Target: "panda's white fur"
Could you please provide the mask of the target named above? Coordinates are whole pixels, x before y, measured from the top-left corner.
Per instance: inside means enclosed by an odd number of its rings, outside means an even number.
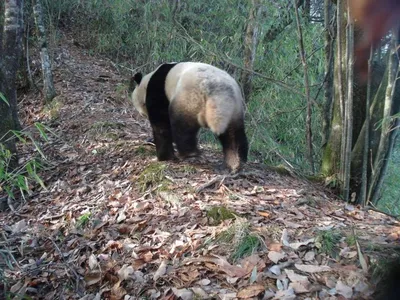
[[[159,95],[167,98],[170,107],[161,109],[169,109],[169,115],[173,118],[178,115],[189,125],[196,119],[199,126],[208,128],[221,139],[224,149],[225,159],[230,169],[238,169],[241,160],[246,162],[247,156],[247,140],[244,133],[244,103],[240,87],[234,79],[226,72],[208,64],[196,62],[184,62],[175,64],[159,66],[156,70],[142,77],[132,94],[132,98],[134,106],[142,116],[149,117],[147,101],[149,81],[154,80],[151,89],[152,97]],[[234,132],[235,127],[243,129],[236,142]],[[163,74],[159,75],[165,67],[169,68]],[[232,134],[227,134],[231,127]],[[244,149],[227,149],[240,147]],[[170,124],[174,124],[173,119]]]
[[[146,93],[147,87],[149,80],[155,71],[154,71],[142,77],[140,84],[133,90],[131,98],[132,98],[133,104],[141,116],[149,118],[148,117],[148,115],[145,100],[146,102]]]
[[[178,64],[170,70],[166,78],[165,87],[165,92],[169,101],[174,101],[185,107],[185,113],[196,115],[199,123],[202,127],[208,127],[214,134],[219,135],[226,131],[228,124],[233,120],[243,118],[244,110],[242,94],[240,88],[234,79],[226,72],[213,66],[204,63],[194,62],[184,62]],[[158,68],[156,70],[148,74],[143,77],[139,86],[133,91],[132,98],[134,106],[142,116],[148,117],[146,106],[146,92],[148,83],[151,77]],[[231,87],[234,94],[233,98],[224,93],[213,94],[213,87],[222,84]]]

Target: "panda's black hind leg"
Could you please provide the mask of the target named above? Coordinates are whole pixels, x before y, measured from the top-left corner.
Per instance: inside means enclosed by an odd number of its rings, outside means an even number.
[[[247,138],[245,133],[244,122],[240,122],[235,124],[231,124],[226,131],[222,134],[218,136],[223,148],[225,163],[231,172],[238,172],[243,163],[247,162],[248,148],[248,143]]]
[[[170,109],[170,114],[171,126],[173,137],[175,143],[180,157],[182,158],[186,158],[198,156],[200,152],[197,146],[197,134],[200,128],[196,120],[184,116],[177,113]]]

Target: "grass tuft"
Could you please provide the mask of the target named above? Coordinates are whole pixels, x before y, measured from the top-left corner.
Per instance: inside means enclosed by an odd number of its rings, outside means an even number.
[[[261,243],[260,237],[250,231],[250,223],[246,219],[237,217],[234,223],[226,230],[219,234],[215,242],[226,248],[228,253],[231,253],[230,259],[234,262],[240,259],[253,253],[260,247]]]
[[[316,245],[320,252],[328,255],[332,257],[336,257],[338,255],[339,251],[339,245],[338,245],[340,241],[342,236],[340,232],[335,230],[331,230],[323,231],[322,230],[318,232],[316,241]]]
[[[168,186],[170,185],[170,181],[166,177],[167,165],[163,163],[159,162],[153,162],[146,167],[141,173],[138,179],[138,184],[141,192],[146,191],[149,187],[153,188],[157,187],[157,191],[163,191],[168,190]]]

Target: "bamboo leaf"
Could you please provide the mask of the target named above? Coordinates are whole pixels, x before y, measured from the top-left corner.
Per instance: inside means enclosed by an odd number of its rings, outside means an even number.
[[[0,99],[5,102],[8,106],[10,106],[9,102],[7,100],[4,95],[0,92]]]
[[[36,127],[40,134],[43,139],[48,142],[48,137],[45,131],[46,127],[43,124],[36,122],[34,124],[35,128]]]

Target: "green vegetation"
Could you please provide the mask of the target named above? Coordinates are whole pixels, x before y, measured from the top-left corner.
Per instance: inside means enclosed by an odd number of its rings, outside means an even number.
[[[217,225],[224,221],[229,219],[233,219],[236,217],[233,211],[232,211],[225,207],[221,206],[216,206],[209,209],[206,214],[208,219],[209,219],[210,224]]]
[[[62,101],[60,96],[58,96],[54,98],[50,103],[46,104],[43,110],[44,114],[46,114],[51,121],[57,120],[59,117],[60,111],[62,107],[63,106]]]
[[[10,169],[10,163],[13,157],[12,153],[4,147],[3,143],[5,143],[4,139],[0,139],[0,192],[5,192],[10,198],[15,199],[16,197],[16,193],[23,198],[30,193],[34,183],[39,184],[42,188],[46,188],[42,180],[38,174],[39,171],[43,166],[42,162],[45,160],[45,156],[40,147],[38,141],[35,140],[30,132],[26,131],[13,131],[13,136],[9,138],[15,138],[25,145],[29,148],[32,148],[41,156],[37,157],[33,156],[27,159],[15,169]],[[48,137],[46,132],[48,128],[39,123],[35,123],[35,127],[44,141],[48,141]]]
[[[339,245],[338,245],[342,236],[342,235],[339,231],[333,230],[328,230],[324,231],[319,231],[317,235],[316,244],[317,247],[321,253],[324,253],[332,257],[336,257],[339,253]]]
[[[355,246],[357,241],[357,237],[353,234],[349,235],[346,238],[346,242],[348,246]]]
[[[247,220],[240,218],[236,218],[235,222],[225,231],[222,232],[217,238],[215,242],[226,248],[228,253],[230,253],[230,259],[234,262],[246,256],[250,255],[260,247],[261,243],[259,236],[256,235],[250,232],[250,224]]]
[[[181,171],[187,175],[191,175],[197,173],[197,170],[195,166],[191,165],[184,165],[181,169]]]
[[[235,251],[233,252],[231,258],[232,256],[233,261],[236,261],[243,257],[248,256],[252,254],[258,249],[261,244],[260,239],[260,237],[252,234],[246,234],[241,240],[236,247]]]
[[[389,163],[388,169],[384,183],[384,186],[382,190],[382,199],[379,203],[378,208],[388,212],[394,215],[400,215],[400,191],[399,187],[400,179],[400,174],[399,170],[400,162],[400,143],[398,142],[393,152],[392,157]]]
[[[154,188],[159,191],[167,190],[169,185],[170,185],[170,181],[166,178],[167,165],[163,163],[159,162],[153,162],[146,167],[141,173],[138,179],[138,184],[142,192],[146,191],[149,188]]]
[[[119,130],[124,127],[125,127],[125,123],[120,122],[99,121],[101,122],[96,122],[92,124],[88,131],[88,135],[94,139],[97,140],[104,140],[114,141],[118,140],[119,136]]]
[[[77,228],[82,228],[86,226],[89,222],[90,220],[91,214],[92,213],[88,212],[83,214],[78,218],[76,225]]]
[[[155,148],[151,146],[151,147],[143,145],[142,145],[135,148],[134,153],[139,156],[144,157],[154,157],[156,154]]]

